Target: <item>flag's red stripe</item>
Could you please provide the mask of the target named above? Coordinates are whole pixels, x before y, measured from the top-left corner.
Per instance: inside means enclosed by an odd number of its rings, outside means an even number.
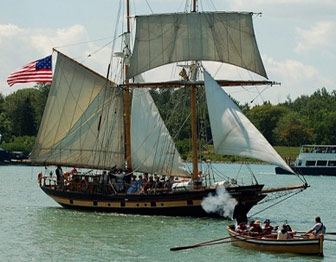
[[[9,78],[17,75],[21,75],[28,74],[26,75],[32,74],[47,73],[49,73],[53,70],[49,69],[41,69],[39,70],[34,70],[24,71],[13,73],[7,78]]]
[[[14,76],[12,76],[8,77],[8,81],[9,80],[22,77],[37,76],[39,75],[44,76],[51,76],[51,71],[36,71],[38,72],[29,73],[25,73],[17,74]]]
[[[52,77],[48,76],[29,76],[31,77],[27,77],[17,78],[13,80],[8,80],[8,82],[13,82],[21,80],[25,80],[25,79],[29,80],[40,79],[52,79]]]
[[[15,71],[8,77],[7,82],[10,86],[11,86],[17,83],[39,82],[52,82],[52,70],[50,69],[42,69],[36,70],[36,62],[38,61],[34,61],[20,68]]]

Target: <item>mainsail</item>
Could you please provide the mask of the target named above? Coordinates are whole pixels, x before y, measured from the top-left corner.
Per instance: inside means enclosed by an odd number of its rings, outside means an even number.
[[[136,34],[133,52],[130,61],[130,65],[127,78],[131,78],[141,73],[165,64],[182,61],[198,60],[217,61],[235,65],[256,73],[267,78],[267,75],[262,62],[257,45],[253,28],[252,13],[239,13],[207,12],[205,13],[186,13],[166,14],[143,16],[136,16]]]
[[[114,166],[120,168],[124,168],[124,145],[123,94],[121,90],[108,80],[64,55],[58,52],[56,67],[53,80],[39,131],[33,151],[30,158],[33,163],[48,165],[59,165],[79,167],[85,167],[101,169],[109,169]]]
[[[131,157],[132,161],[132,166],[135,171],[156,174],[162,174],[166,175],[187,177],[191,176],[187,172],[173,141],[148,90],[147,89],[135,88],[133,94],[131,120],[131,139],[132,153]]]
[[[207,71],[204,70],[204,76],[206,95],[209,114],[213,140],[216,153],[226,155],[233,155],[252,158],[268,162],[281,167],[293,173],[291,169],[272,147],[264,137],[242,112],[236,104],[231,100],[222,87],[220,87]]]

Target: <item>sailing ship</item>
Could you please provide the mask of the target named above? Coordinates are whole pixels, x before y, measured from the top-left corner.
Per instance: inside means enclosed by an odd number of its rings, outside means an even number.
[[[57,50],[57,60],[52,83],[36,141],[30,159],[36,165],[82,168],[81,172],[66,175],[64,180],[53,181],[48,174],[39,177],[41,189],[59,204],[66,208],[113,212],[154,215],[209,216],[218,214],[205,212],[201,204],[203,199],[210,195],[215,195],[218,189],[225,189],[239,204],[238,213],[246,216],[250,209],[270,193],[276,191],[300,189],[307,185],[264,190],[262,184],[239,185],[233,180],[205,183],[204,174],[200,175],[198,168],[197,141],[196,89],[205,86],[206,96],[214,145],[217,154],[239,156],[253,158],[274,164],[287,170],[291,169],[230,98],[221,86],[263,85],[271,85],[275,83],[269,81],[255,39],[251,13],[225,12],[196,12],[196,0],[190,13],[179,13],[137,16],[134,49],[130,50],[130,40],[129,4],[127,0],[127,30],[124,35],[125,48],[122,55],[123,59],[125,78],[122,83],[114,83],[109,78],[100,75]],[[193,154],[192,171],[188,172],[168,130],[150,93],[148,88],[190,88],[192,146]],[[201,64],[201,61],[216,61],[237,66],[265,77],[266,81],[243,81],[215,80]],[[144,192],[128,193],[124,190],[116,190],[118,179],[122,178],[121,186],[129,185],[133,174],[169,176],[179,180],[172,188],[152,189]],[[181,61],[189,62],[187,77],[177,81],[151,83],[139,81],[139,76],[144,72],[160,66]],[[132,92],[132,107],[129,105]],[[203,79],[196,77],[203,73]],[[111,180],[115,175],[117,180]]]

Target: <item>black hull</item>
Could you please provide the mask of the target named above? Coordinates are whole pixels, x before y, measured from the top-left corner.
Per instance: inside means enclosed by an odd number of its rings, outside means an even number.
[[[297,167],[291,166],[291,167],[296,174],[306,175],[319,176],[336,176],[336,167]],[[286,175],[294,173],[292,173],[279,167],[276,167],[275,169],[275,173],[280,175],[282,174],[286,174]]]
[[[197,190],[193,191],[156,194],[128,194],[130,195],[122,194],[115,195],[107,194],[90,194],[79,192],[58,190],[47,186],[42,186],[41,189],[49,196],[62,206],[66,208],[89,211],[109,212],[129,214],[154,215],[176,216],[211,217],[221,216],[216,213],[206,213],[201,206],[202,199],[210,194],[215,194],[217,190],[211,189]],[[231,196],[238,200],[245,202],[246,208],[246,213],[255,205],[267,195],[260,193],[264,185],[254,185],[248,186],[235,187],[227,189]]]

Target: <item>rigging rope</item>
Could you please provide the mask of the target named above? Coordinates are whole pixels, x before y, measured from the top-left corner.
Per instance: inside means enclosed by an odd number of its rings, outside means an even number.
[[[258,182],[251,168],[248,164],[245,163],[246,166],[252,176],[252,177],[254,180],[257,185],[258,183]]]
[[[260,213],[261,213],[270,208],[281,203],[286,200],[294,196],[299,193],[300,193],[305,190],[305,188],[300,190],[296,192],[295,192],[289,196],[265,208],[249,216],[249,218],[250,218]]]
[[[154,13],[150,5],[147,0],[145,0],[147,5],[150,10],[152,14]]]
[[[113,38],[112,39],[109,43],[114,40],[114,37],[110,36],[111,37],[107,37],[94,40],[87,41],[75,43],[61,46],[55,47],[54,48],[54,49],[58,49],[66,47],[70,47],[75,46],[86,44],[100,41],[109,39]]]

